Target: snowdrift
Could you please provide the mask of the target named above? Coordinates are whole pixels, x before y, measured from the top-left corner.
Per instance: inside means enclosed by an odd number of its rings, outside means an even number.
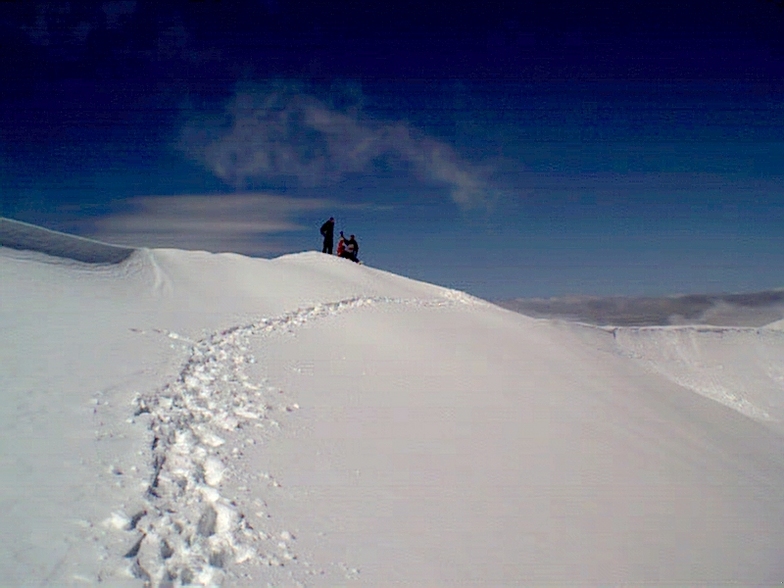
[[[768,328],[718,327],[680,327],[612,328],[619,351],[652,372],[661,374],[677,384],[730,407],[757,420],[765,421],[781,430],[784,415],[784,331],[775,328],[775,324]]]
[[[780,329],[604,329],[525,317],[460,293],[312,252],[270,260],[170,250],[137,250],[97,263],[71,255],[73,238],[33,239],[20,224],[10,247],[4,223],[0,252],[0,390],[4,393],[0,419],[0,582],[11,585],[294,585],[518,586],[522,585],[701,584],[768,585],[784,581],[784,440],[781,433],[782,353]]]
[[[17,221],[0,218],[0,243],[3,247],[42,253],[58,258],[71,260],[94,264],[110,264],[122,262],[131,255],[134,249],[106,244],[93,240],[65,234]]]

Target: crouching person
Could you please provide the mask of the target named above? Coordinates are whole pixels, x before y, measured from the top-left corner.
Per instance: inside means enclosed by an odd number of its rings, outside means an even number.
[[[359,248],[358,243],[356,240],[355,235],[352,234],[346,242],[345,247],[345,257],[355,262],[359,262],[358,255]]]

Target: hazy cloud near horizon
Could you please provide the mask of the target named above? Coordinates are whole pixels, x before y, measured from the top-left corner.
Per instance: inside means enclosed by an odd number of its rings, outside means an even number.
[[[196,114],[182,129],[179,146],[188,156],[204,165],[226,183],[238,189],[244,189],[256,179],[278,181],[293,177],[301,187],[310,188],[335,184],[351,174],[372,174],[378,164],[397,166],[422,182],[440,184],[448,188],[452,201],[464,209],[488,206],[498,195],[498,190],[492,186],[484,171],[461,158],[450,145],[422,133],[404,121],[379,121],[366,116],[357,108],[340,110],[313,96],[286,85],[273,85],[239,90],[228,105],[222,118]]]
[[[690,324],[701,325],[759,327],[784,318],[784,290],[768,290],[741,294],[698,294],[669,297],[600,297],[578,296],[554,298],[537,298],[496,301],[499,306],[536,318],[555,318],[608,326],[661,326]]]
[[[123,209],[85,222],[91,223],[80,233],[112,244],[153,248],[158,247],[205,250],[216,252],[232,252],[253,255],[282,252],[286,250],[272,235],[276,234],[313,229],[298,222],[299,215],[335,207],[334,202],[318,199],[296,199],[256,192],[249,193],[161,196],[148,196],[132,198],[123,202]]]

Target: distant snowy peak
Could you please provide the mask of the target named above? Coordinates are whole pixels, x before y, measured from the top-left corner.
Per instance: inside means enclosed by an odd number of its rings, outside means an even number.
[[[19,221],[4,218],[0,218],[0,246],[17,250],[37,252],[54,257],[73,260],[85,263],[96,264],[116,264],[127,260],[136,249],[112,245],[92,240],[51,230]]]

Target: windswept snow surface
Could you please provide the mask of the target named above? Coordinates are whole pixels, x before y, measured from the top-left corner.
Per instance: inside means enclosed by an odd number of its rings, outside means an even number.
[[[772,328],[687,326],[679,327],[617,328],[612,330],[620,352],[637,361],[652,372],[661,374],[676,383],[758,420],[767,421],[781,430],[784,419],[784,331]]]
[[[784,473],[782,331],[774,329],[638,328],[606,329],[524,317],[464,295],[314,252],[268,260],[172,250],[135,250],[121,260],[77,260],[67,254],[73,242],[61,235],[42,247],[0,247],[0,444],[0,584],[20,586],[117,585],[330,586],[343,585],[476,586],[652,584],[685,585],[771,585],[784,581]]]

